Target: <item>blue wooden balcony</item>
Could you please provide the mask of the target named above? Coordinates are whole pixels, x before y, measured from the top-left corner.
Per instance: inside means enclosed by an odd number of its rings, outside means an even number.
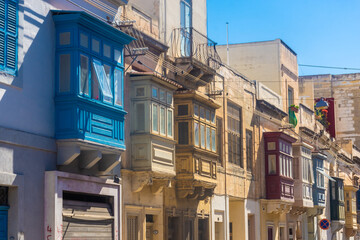
[[[69,11],[53,11],[53,19],[56,27],[55,92],[55,117],[56,123],[55,136],[57,140],[58,151],[57,164],[62,171],[76,172],[80,171],[85,174],[105,174],[113,169],[121,160],[121,154],[125,149],[124,128],[125,112],[123,103],[124,87],[124,66],[123,53],[124,45],[128,44],[134,39],[111,25],[83,12]]]

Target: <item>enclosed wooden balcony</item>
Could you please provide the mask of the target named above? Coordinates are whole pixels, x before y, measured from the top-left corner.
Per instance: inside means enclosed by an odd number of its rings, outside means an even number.
[[[218,157],[216,145],[216,128],[215,113],[216,109],[220,107],[217,103],[206,96],[196,91],[179,91],[174,95],[175,101],[175,137],[177,141],[176,150],[176,184],[178,196],[181,198],[203,199],[212,195],[216,185],[217,171],[217,161]]]
[[[356,200],[357,202],[356,195],[357,190],[358,191],[359,187],[357,182],[358,178],[354,176],[354,180],[357,179],[354,182],[354,185],[345,185],[344,189],[345,195],[344,193],[345,205],[345,232],[347,237],[352,237],[356,235],[358,229],[357,224],[357,217]]]
[[[266,186],[266,198],[294,202],[294,188],[293,169],[293,164],[292,145],[296,140],[296,139],[282,132],[264,132],[265,154],[265,164]]]

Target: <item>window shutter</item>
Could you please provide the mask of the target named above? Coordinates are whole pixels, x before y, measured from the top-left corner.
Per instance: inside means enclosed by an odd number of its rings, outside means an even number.
[[[17,31],[17,8],[16,3],[9,0],[8,0],[7,13],[7,32],[12,34],[15,35],[16,35]]]
[[[8,70],[8,72],[14,74],[16,70],[17,66],[17,2],[12,0],[0,0],[0,67],[5,70]]]
[[[0,67],[3,67],[5,62],[4,56],[5,54],[5,36],[4,32],[0,32]]]
[[[9,35],[7,35],[7,39],[6,58],[6,67],[15,70],[16,66],[16,46],[16,37]]]
[[[4,34],[5,28],[5,0],[0,0],[0,66],[4,67],[5,58],[4,60],[5,50],[5,32]]]

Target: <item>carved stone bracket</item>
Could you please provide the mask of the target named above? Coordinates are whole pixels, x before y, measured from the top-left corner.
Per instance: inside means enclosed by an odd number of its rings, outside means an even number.
[[[151,174],[149,173],[142,173],[140,174],[133,174],[131,178],[131,186],[132,192],[140,192],[145,186],[149,184],[149,185],[153,183],[152,181]]]
[[[153,179],[153,182],[151,186],[151,190],[153,194],[157,194],[161,192],[164,188],[165,187],[169,187],[171,185],[171,181],[169,180],[165,180],[167,179],[163,180]]]
[[[284,201],[280,200],[263,200],[263,201],[266,205],[266,212],[269,214],[281,214],[285,213],[285,214],[290,212],[292,208],[293,203],[291,202]]]
[[[191,199],[204,200],[209,197],[211,197],[214,193],[214,191],[215,185],[211,185],[200,182],[190,181],[180,181],[178,182],[177,183],[177,194],[178,198],[186,198]]]
[[[319,207],[315,206],[312,208],[308,208],[307,210],[307,214],[309,217],[313,217],[318,216],[323,214],[323,211],[324,207]]]
[[[307,208],[305,207],[293,206],[290,212],[291,214],[299,216],[307,212]]]

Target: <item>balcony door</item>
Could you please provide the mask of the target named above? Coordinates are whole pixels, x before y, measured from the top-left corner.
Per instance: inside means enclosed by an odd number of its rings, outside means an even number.
[[[192,47],[191,44],[191,37],[192,17],[192,0],[181,0],[180,5],[180,28],[181,26],[180,33],[180,49],[181,57],[187,57],[191,56]]]

